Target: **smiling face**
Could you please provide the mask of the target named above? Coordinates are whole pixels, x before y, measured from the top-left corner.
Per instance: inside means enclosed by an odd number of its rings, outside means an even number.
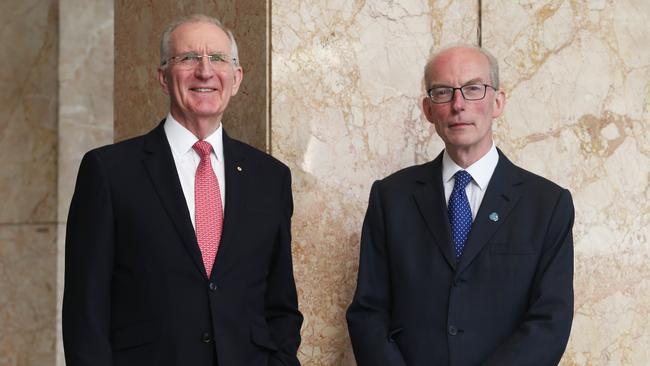
[[[180,25],[170,34],[168,58],[190,52],[199,55],[222,54],[228,55],[227,61],[212,65],[207,57],[203,57],[197,66],[190,68],[171,62],[159,69],[158,78],[164,92],[170,96],[170,112],[175,119],[192,131],[203,130],[209,125],[213,131],[218,128],[223,114],[231,97],[237,93],[243,75],[242,68],[231,63],[231,44],[227,34],[215,24],[204,22],[188,22]]]
[[[500,90],[494,90],[488,87],[485,98],[481,100],[469,101],[464,100],[460,90],[456,90],[451,102],[439,104],[433,103],[428,97],[423,99],[423,110],[427,119],[434,125],[438,134],[444,142],[446,150],[457,163],[466,162],[470,164],[477,160],[490,150],[492,143],[492,134],[491,127],[493,119],[501,115],[505,102],[505,93]],[[444,51],[436,56],[430,63],[427,74],[429,80],[425,80],[427,89],[438,86],[453,87],[460,87],[471,84],[492,84],[490,77],[490,66],[487,57],[475,49],[464,47],[456,47]]]

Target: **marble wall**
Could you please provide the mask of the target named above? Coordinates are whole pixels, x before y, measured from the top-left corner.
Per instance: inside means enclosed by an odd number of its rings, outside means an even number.
[[[64,365],[61,342],[60,315],[63,284],[63,270],[65,223],[79,163],[84,151],[113,141],[113,2],[103,0],[15,1],[3,2],[0,17],[5,25],[0,31],[0,44],[11,46],[0,48],[0,56],[6,65],[0,71],[1,90],[0,115],[6,116],[0,124],[0,191],[3,195],[3,203],[0,207],[0,298],[0,366]]]
[[[295,208],[293,224],[295,273],[305,320],[300,358],[305,366],[354,365],[343,313],[352,296],[356,279],[359,233],[371,183],[397,169],[434,158],[443,145],[419,110],[422,68],[428,54],[441,45],[457,42],[476,43],[479,11],[475,0],[346,1],[342,0],[293,1],[157,1],[155,9],[151,3],[107,0],[9,0],[0,4],[0,55],[6,66],[0,69],[0,142],[0,192],[4,195],[0,215],[0,366],[64,365],[57,343],[65,219],[79,160],[87,149],[147,131],[165,115],[168,102],[156,83],[158,37],[163,25],[178,13],[207,12],[220,16],[238,37],[245,74],[244,86],[223,123],[231,134],[269,151],[292,167]],[[514,161],[569,188],[575,197],[576,311],[572,335],[562,365],[650,365],[650,215],[650,47],[650,4],[643,0],[483,0],[482,41],[502,62],[502,83],[509,96],[505,115],[494,124],[497,143]]]
[[[483,26],[484,45],[494,50],[502,61],[504,86],[509,92],[509,104],[504,118],[496,125],[498,143],[514,160],[570,189],[573,194],[576,208],[575,239],[576,262],[575,287],[576,302],[573,333],[562,365],[649,365],[650,358],[650,204],[650,82],[650,3],[643,0],[597,1],[521,1],[517,4],[507,0],[485,2]]]
[[[64,267],[65,239],[65,228],[68,210],[76,179],[79,164],[84,153],[92,148],[113,143],[114,45],[114,13],[112,0],[59,0],[59,63],[58,154],[58,188],[57,204],[58,208],[57,263],[57,346],[57,365],[64,366],[63,352],[60,325]]]
[[[429,160],[441,150],[442,145],[433,128],[423,117],[419,105],[423,67],[429,53],[441,44],[476,41],[478,12],[475,1],[351,1],[331,0],[307,3],[300,1],[273,2],[272,11],[272,84],[271,143],[273,154],[292,168],[295,206],[293,222],[295,276],[299,290],[300,305],[305,317],[300,357],[303,364],[313,366],[354,365],[344,315],[355,287],[360,230],[372,182],[400,168]]]
[[[576,313],[572,336],[562,365],[650,365],[650,267],[650,188],[648,184],[650,169],[650,62],[649,4],[642,0],[602,1],[581,0],[509,1],[483,1],[482,22],[483,44],[501,59],[502,80],[509,97],[505,115],[494,124],[497,143],[514,161],[571,189],[575,199]],[[418,108],[422,67],[428,54],[441,44],[475,41],[478,11],[475,1],[356,2],[324,0],[306,4],[300,1],[274,2],[272,9],[272,66],[271,143],[273,154],[290,165],[294,174],[294,256],[301,306],[306,317],[300,356],[305,365],[354,365],[344,322],[344,310],[350,300],[355,283],[360,228],[371,181],[403,167],[429,160],[438,153],[443,145]]]
[[[0,4],[0,59],[4,65],[0,68],[0,146],[0,190],[2,201],[0,208],[0,317],[0,365],[15,366],[36,366],[53,364],[55,357],[56,277],[56,242],[57,132],[57,47],[58,7],[56,1],[10,0]]]
[[[157,125],[160,120],[165,117],[169,109],[169,100],[160,87],[157,77],[157,68],[159,64],[159,51],[160,35],[168,23],[183,14],[202,13],[214,16],[221,20],[227,28],[231,28],[238,42],[240,63],[244,70],[244,81],[237,96],[232,99],[223,119],[224,125],[229,134],[263,150],[267,148],[268,101],[267,97],[268,59],[267,31],[268,25],[268,6],[266,2],[253,0],[219,1],[194,0],[190,1],[164,0],[145,3],[126,0],[116,0],[115,5],[115,90],[119,91],[115,96],[115,139],[120,140],[145,133]]]

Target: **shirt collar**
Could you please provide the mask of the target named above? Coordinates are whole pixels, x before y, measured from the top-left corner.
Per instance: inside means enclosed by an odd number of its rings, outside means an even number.
[[[167,117],[164,126],[165,131],[171,148],[179,157],[193,150],[193,145],[199,140],[196,136],[172,117],[171,112]],[[204,139],[212,145],[217,161],[223,162],[223,138],[222,140],[223,130],[221,122],[218,129],[210,135]]]
[[[456,164],[449,155],[446,150],[443,152],[442,169],[442,173],[443,183],[450,181],[458,170],[465,170],[472,176],[473,180],[480,189],[481,191],[485,191],[498,162],[499,156],[494,141],[489,151],[477,161],[465,169]]]

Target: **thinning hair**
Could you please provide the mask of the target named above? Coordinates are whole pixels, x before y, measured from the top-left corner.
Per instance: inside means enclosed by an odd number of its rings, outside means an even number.
[[[173,21],[162,32],[160,44],[160,67],[162,68],[166,67],[166,63],[169,57],[170,43],[171,34],[175,29],[184,24],[189,23],[208,23],[216,25],[226,33],[230,41],[232,62],[235,66],[239,65],[238,48],[233,34],[230,29],[226,28],[220,20],[216,18],[202,14],[191,14],[193,15],[184,16]]]
[[[439,50],[430,56],[424,68],[424,73],[423,84],[425,89],[429,88],[428,83],[430,82],[431,74],[431,66],[438,56],[448,50],[456,48],[463,48],[472,49],[477,51],[486,57],[489,63],[489,73],[491,85],[496,89],[499,89],[499,70],[498,61],[494,55],[485,48],[467,44],[456,44],[447,46]]]

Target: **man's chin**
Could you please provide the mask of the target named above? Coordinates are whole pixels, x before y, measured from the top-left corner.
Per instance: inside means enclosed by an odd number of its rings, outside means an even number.
[[[207,108],[196,108],[187,112],[188,115],[192,116],[197,119],[204,119],[209,120],[213,119],[218,120],[222,114],[224,109],[216,107],[211,107]]]
[[[464,146],[473,144],[475,142],[472,138],[469,133],[452,133],[447,136],[447,143],[451,144],[452,145],[461,147]]]

